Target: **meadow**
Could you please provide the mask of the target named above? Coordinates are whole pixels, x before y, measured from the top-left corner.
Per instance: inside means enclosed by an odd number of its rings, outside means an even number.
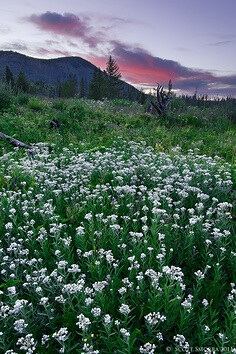
[[[125,100],[102,101],[82,100],[46,100],[23,96],[0,114],[0,131],[32,146],[31,150],[15,148],[7,141],[0,141],[0,351],[7,354],[22,353],[180,353],[235,353],[236,270],[235,224],[236,220],[235,117],[230,107],[215,105],[208,107],[187,107],[180,98],[172,101],[168,117],[160,118],[145,112],[145,107]],[[50,122],[54,117],[60,122],[59,128],[52,128]]]

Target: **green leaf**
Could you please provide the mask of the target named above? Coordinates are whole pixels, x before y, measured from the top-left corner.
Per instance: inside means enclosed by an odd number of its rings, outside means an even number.
[[[1,284],[0,287],[0,288],[3,287],[7,287],[5,288],[11,287],[22,282],[22,280],[18,280],[8,279],[6,283],[5,284]]]

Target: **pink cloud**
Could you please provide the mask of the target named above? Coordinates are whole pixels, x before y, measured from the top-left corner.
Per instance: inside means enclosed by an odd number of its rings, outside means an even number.
[[[92,47],[96,47],[100,39],[93,37],[95,36],[90,35],[90,29],[87,25],[87,21],[73,14],[67,13],[62,15],[54,12],[47,12],[40,15],[32,15],[29,19],[29,21],[37,25],[41,29],[45,31],[60,35],[79,38]]]
[[[44,31],[71,38],[78,38],[93,49],[93,53],[86,58],[98,67],[104,68],[110,54],[117,60],[123,78],[132,84],[138,84],[142,86],[156,86],[157,83],[166,83],[171,79],[175,89],[186,90],[192,93],[197,89],[202,92],[207,93],[213,89],[216,91],[221,89],[230,94],[235,96],[236,88],[236,79],[235,75],[230,76],[218,77],[212,73],[198,69],[193,69],[183,66],[176,61],[161,58],[154,56],[143,48],[112,40],[109,37],[109,33],[106,26],[100,27],[100,31],[95,32],[91,24],[93,20],[89,17],[79,16],[69,13],[60,14],[53,12],[48,12],[38,15],[32,15],[28,20]],[[108,49],[106,57],[94,51],[98,49],[98,44],[105,44]],[[113,23],[122,19],[113,19]],[[61,54],[67,54],[62,49]]]
[[[137,84],[145,86],[151,86],[155,87],[157,83],[167,83],[171,79],[175,89],[178,89],[192,93],[197,89],[203,93],[209,93],[213,90],[215,94],[218,94],[219,86],[224,87],[224,91],[228,94],[235,95],[236,89],[236,75],[228,76],[218,77],[209,72],[198,69],[193,69],[185,67],[176,61],[164,59],[152,55],[143,49],[141,48],[129,46],[116,41],[110,41],[110,43],[113,47],[111,54],[116,60],[119,66],[123,78],[127,81],[133,84]],[[104,68],[106,62],[108,58],[96,56],[87,59],[91,61],[97,66]]]

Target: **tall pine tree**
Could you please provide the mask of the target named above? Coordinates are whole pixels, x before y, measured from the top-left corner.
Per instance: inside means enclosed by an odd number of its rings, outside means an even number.
[[[80,95],[79,97],[81,98],[86,97],[86,90],[84,78],[82,76],[80,83]]]
[[[121,89],[121,84],[119,80],[121,76],[121,75],[118,64],[117,63],[115,59],[110,56],[108,61],[106,64],[105,75],[106,73],[106,93],[105,91],[106,96],[108,99],[112,99],[118,97]]]
[[[29,92],[29,83],[25,74],[22,69],[21,69],[17,77],[16,84],[16,89],[19,91],[25,92]]]
[[[59,98],[61,97],[62,86],[61,82],[60,77],[57,78],[56,87],[56,93]]]
[[[168,85],[168,94],[171,94],[172,92],[172,82],[170,78]]]
[[[75,97],[78,92],[78,83],[76,75],[69,74],[68,80],[65,80],[62,85],[61,90],[61,97],[67,98],[71,98]]]
[[[14,86],[14,78],[13,74],[8,66],[6,66],[5,73],[5,78],[6,82],[11,86],[12,89]]]
[[[105,88],[104,74],[99,68],[95,67],[94,69],[93,76],[90,82],[89,89],[89,98],[96,100],[101,100],[103,97],[104,99],[104,86]]]

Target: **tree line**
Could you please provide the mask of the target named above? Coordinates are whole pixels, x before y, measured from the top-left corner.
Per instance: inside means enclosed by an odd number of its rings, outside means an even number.
[[[4,76],[5,81],[16,93],[19,92],[44,95],[51,97],[71,98],[75,97],[82,98],[88,98],[96,100],[100,100],[104,98],[110,99],[119,98],[125,98],[134,101],[138,101],[143,104],[146,100],[146,96],[144,93],[137,90],[133,87],[127,85],[126,88],[120,79],[121,75],[119,67],[115,59],[110,56],[106,64],[105,70],[103,71],[99,68],[95,67],[90,81],[86,82],[85,78],[81,78],[79,83],[77,77],[74,73],[69,74],[67,79],[63,81],[58,77],[56,83],[52,84],[47,83],[40,80],[35,82],[29,82],[23,70],[21,69],[16,78],[14,76],[9,67],[10,66],[6,66]]]
[[[36,82],[31,82],[28,80],[26,75],[22,69],[19,72],[16,78],[14,76],[8,65],[6,66],[4,74],[2,79],[4,80],[15,93],[21,92],[26,93],[46,95],[52,97],[54,96],[66,98],[71,98],[76,96],[85,97],[86,93],[85,88],[84,78],[81,79],[80,88],[80,92],[77,78],[75,74],[69,74],[68,79],[62,81],[58,77],[56,84],[49,84],[41,80],[35,81]]]

